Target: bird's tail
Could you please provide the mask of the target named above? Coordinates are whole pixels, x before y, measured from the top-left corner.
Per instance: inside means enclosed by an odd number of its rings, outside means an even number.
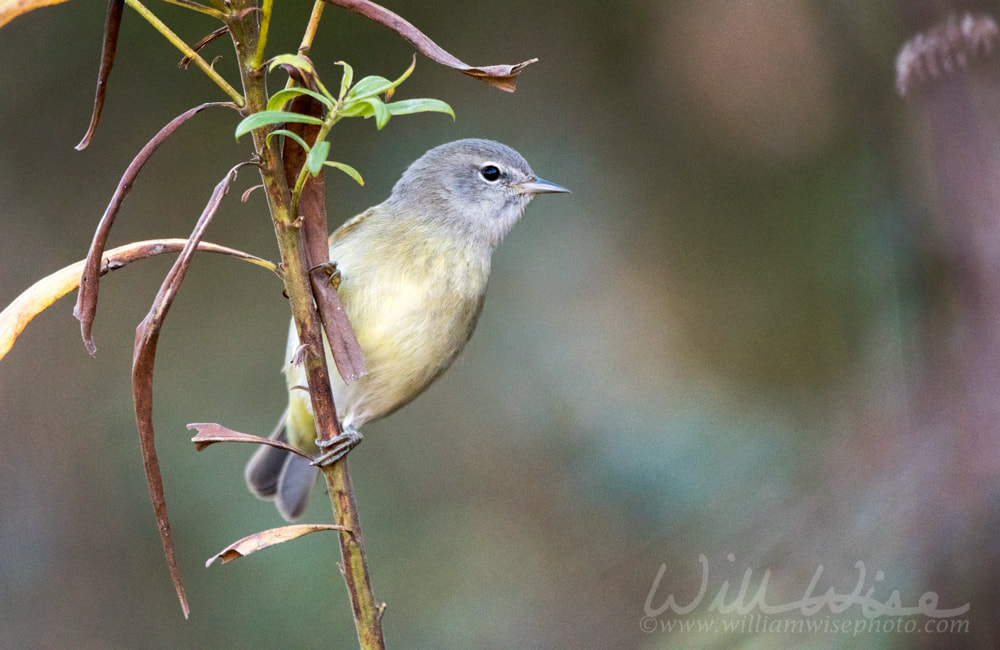
[[[245,478],[248,489],[261,500],[273,500],[281,516],[287,521],[293,521],[302,515],[308,504],[318,471],[307,459],[292,453],[267,445],[261,445],[251,458],[245,469]],[[287,443],[287,441],[287,412],[281,419],[270,437]]]

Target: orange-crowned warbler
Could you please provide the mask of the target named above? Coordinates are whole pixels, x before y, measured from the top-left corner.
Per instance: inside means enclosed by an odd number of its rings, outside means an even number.
[[[339,273],[339,296],[363,352],[369,374],[346,385],[335,371],[327,348],[333,395],[344,432],[325,447],[327,461],[340,457],[361,441],[360,426],[389,414],[411,401],[450,366],[473,332],[484,301],[493,252],[536,194],[569,191],[537,177],[520,153],[498,142],[467,138],[430,149],[404,172],[387,200],[346,222],[330,236],[330,258]],[[303,514],[319,471],[307,459],[269,446],[262,446],[249,461],[244,475],[250,491],[262,499],[274,499],[281,516],[290,521]],[[289,390],[289,405],[273,435],[313,455],[319,451],[310,397],[301,387],[307,385],[303,366],[291,363],[299,343],[293,323],[290,333],[284,370]]]

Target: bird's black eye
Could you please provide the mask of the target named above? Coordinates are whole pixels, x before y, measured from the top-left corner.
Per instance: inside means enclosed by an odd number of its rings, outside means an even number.
[[[498,181],[501,175],[501,171],[497,166],[490,164],[481,167],[480,172],[481,176],[487,181],[492,183]]]

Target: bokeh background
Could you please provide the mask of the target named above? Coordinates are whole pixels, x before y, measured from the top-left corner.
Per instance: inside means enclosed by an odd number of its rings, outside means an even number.
[[[491,137],[521,150],[541,176],[573,189],[572,195],[540,197],[497,252],[490,294],[476,334],[461,361],[413,405],[365,429],[365,443],[350,457],[377,598],[386,601],[385,634],[394,647],[996,647],[1000,599],[1000,435],[995,257],[999,77],[988,59],[905,100],[895,90],[895,56],[906,39],[960,10],[1000,14],[994,3],[722,0],[592,3],[386,2],[459,57],[473,64],[511,63],[538,56],[511,96],[422,59],[398,97],[438,97],[451,103],[459,119],[431,114],[394,119],[381,133],[369,122],[343,122],[331,137],[336,157],[362,170],[365,187],[329,173],[328,205],[333,225],[384,198],[405,166],[431,146],[460,137]],[[252,499],[242,484],[248,446],[220,446],[195,454],[185,423],[206,421],[257,434],[268,433],[285,406],[281,367],[288,310],[275,277],[232,259],[198,256],[162,332],[156,364],[155,421],[173,531],[193,613],[183,621],[167,575],[141,465],[128,385],[133,335],[172,260],[152,259],[107,276],[102,285],[94,359],[82,347],[69,296],[35,319],[0,366],[0,647],[350,647],[356,643],[334,538],[317,534],[223,567],[203,562],[233,540],[282,523],[271,505]],[[133,154],[173,115],[222,95],[199,71],[177,69],[178,53],[131,10],[126,12],[101,127],[89,150],[72,150],[87,126],[99,58],[104,3],[72,2],[19,17],[0,32],[0,306],[42,276],[83,257],[104,207]],[[900,633],[828,634],[642,630],[647,605],[691,601],[703,578],[702,555],[709,570],[705,601],[689,615],[660,614],[654,623],[743,619],[709,611],[708,602],[728,583],[730,602],[747,571],[772,604],[798,602],[821,567],[815,592],[859,593],[912,606],[932,590],[943,609],[969,604],[968,629],[955,634]],[[234,113],[213,109],[184,125],[148,164],[120,214],[111,243],[187,235],[217,180],[249,153],[249,140],[233,141]],[[328,6],[312,56],[330,86],[345,59],[359,74],[397,75],[410,63],[410,47],[383,28]],[[253,175],[244,172],[206,237],[274,260],[276,248],[261,194],[238,201]],[[269,53],[295,49],[311,2],[277,2]],[[215,27],[207,18],[155,1],[150,6],[191,43]],[[205,52],[235,84],[231,44],[221,39]],[[837,621],[865,618],[856,607],[797,619]],[[329,522],[329,502],[317,493],[305,521]]]

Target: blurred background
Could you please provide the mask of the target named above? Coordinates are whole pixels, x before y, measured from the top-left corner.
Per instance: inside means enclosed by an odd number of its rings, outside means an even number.
[[[996,223],[1000,97],[993,59],[971,56],[970,71],[929,82],[903,100],[895,88],[895,57],[905,41],[958,11],[1000,13],[995,3],[706,0],[695,2],[538,3],[418,2],[385,2],[462,60],[484,65],[538,58],[508,95],[423,59],[396,97],[437,97],[452,104],[458,121],[434,114],[396,118],[380,133],[370,121],[343,121],[331,136],[335,157],[360,169],[367,185],[327,174],[331,227],[385,198],[405,166],[433,145],[467,136],[498,139],[521,151],[540,175],[574,190],[572,195],[540,197],[498,250],[486,310],[462,360],[411,406],[364,429],[365,443],[350,457],[377,599],[386,601],[385,636],[394,647],[994,647],[999,644],[1000,406],[1000,229]],[[184,621],[169,582],[142,470],[129,386],[133,336],[173,258],[146,260],[104,278],[95,330],[97,356],[87,356],[69,295],[33,321],[0,365],[0,647],[353,647],[355,639],[335,538],[313,535],[223,567],[203,562],[238,537],[283,524],[273,507],[246,493],[241,470],[253,449],[235,444],[194,453],[186,423],[210,422],[261,435],[269,433],[286,404],[281,368],[289,308],[273,275],[229,258],[198,256],[163,329],[157,354],[154,410],[167,502],[193,614]],[[199,71],[177,69],[178,52],[127,8],[101,126],[87,151],[73,151],[89,121],[104,22],[103,3],[71,2],[19,17],[0,31],[0,306],[41,277],[84,257],[98,220],[129,161],[163,124],[188,107],[223,96]],[[249,154],[249,138],[234,142],[235,113],[212,109],[180,128],[147,165],[119,215],[110,243],[187,235],[219,178]],[[748,571],[751,596],[765,578],[768,604],[797,603],[819,571],[814,593],[864,594],[914,607],[926,591],[938,594],[938,610],[970,605],[958,634],[866,632],[860,636],[720,629],[744,616],[709,611],[709,601],[728,584],[730,602]],[[327,85],[336,85],[341,58],[362,74],[398,75],[410,63],[411,47],[384,28],[328,6],[311,55]],[[238,199],[256,178],[244,172],[205,237],[274,260],[276,247],[261,193]],[[312,3],[276,3],[269,54],[295,50]],[[154,1],[149,5],[191,44],[216,27],[209,18]],[[649,632],[646,609],[693,601],[707,571],[707,596],[691,614],[660,613]],[[204,52],[236,84],[231,44],[222,38]],[[329,523],[329,502],[318,493],[304,521]],[[859,607],[797,619],[866,620]],[[665,624],[698,619],[720,627],[668,632]]]

